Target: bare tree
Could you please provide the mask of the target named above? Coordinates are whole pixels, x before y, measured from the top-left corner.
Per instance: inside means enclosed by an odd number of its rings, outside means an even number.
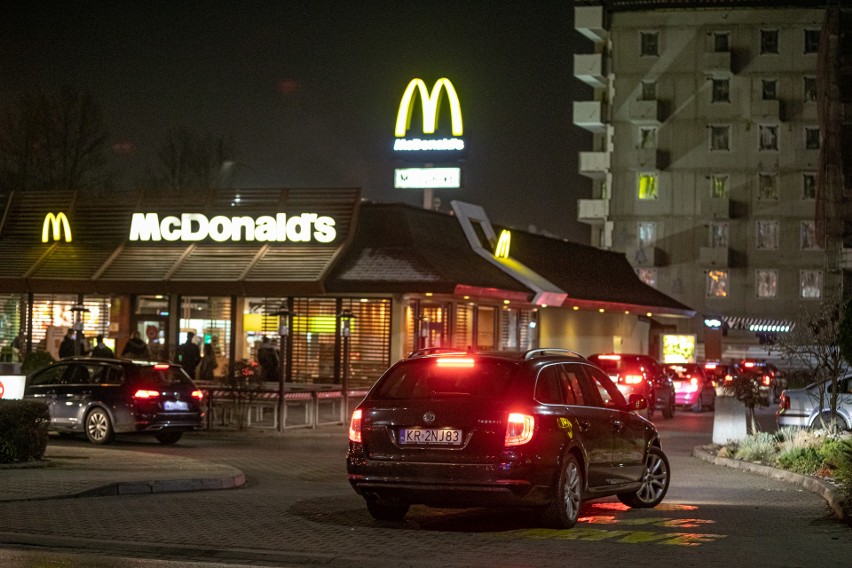
[[[155,182],[157,186],[175,190],[187,190],[208,189],[214,187],[221,187],[227,183],[225,166],[233,160],[233,145],[229,140],[207,134],[202,136],[195,134],[184,128],[169,130],[158,152],[160,167]]]
[[[66,86],[56,93],[34,92],[23,93],[3,111],[0,121],[0,179],[8,189],[20,191],[45,188],[75,190],[101,190],[111,185],[112,177],[107,168],[106,146],[107,136],[103,126],[100,108],[88,92],[79,92]]]

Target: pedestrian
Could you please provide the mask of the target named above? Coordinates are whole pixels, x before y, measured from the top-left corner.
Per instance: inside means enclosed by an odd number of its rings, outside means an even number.
[[[107,346],[104,342],[104,338],[101,334],[96,337],[96,344],[91,353],[92,356],[95,357],[114,358],[114,354],[113,350]]]
[[[267,336],[263,336],[262,340],[257,352],[257,359],[262,369],[262,375],[265,381],[278,382],[278,376],[279,356],[276,349]]]
[[[26,347],[26,338],[25,334],[22,330],[13,340],[11,344],[13,355],[14,361],[22,361]]]
[[[126,356],[132,358],[143,358],[147,359],[149,355],[148,347],[141,338],[138,330],[131,331],[131,336],[125,345],[121,353],[122,356]]]
[[[213,373],[217,366],[215,355],[212,345],[209,343],[205,343],[203,350],[203,356],[200,365],[199,376],[199,380],[204,381],[213,381],[214,379]]]
[[[67,357],[75,356],[75,344],[74,333],[73,329],[69,328],[66,333],[59,347],[58,355],[60,359]]]
[[[195,372],[200,362],[201,358],[199,347],[194,341],[195,333],[191,332],[187,332],[186,341],[178,347],[177,354],[178,361],[192,378],[195,378]]]

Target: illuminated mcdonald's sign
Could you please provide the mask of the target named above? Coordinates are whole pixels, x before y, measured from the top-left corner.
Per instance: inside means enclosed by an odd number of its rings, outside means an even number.
[[[64,239],[65,242],[71,242],[72,238],[70,226],[67,216],[62,211],[57,214],[50,212],[44,217],[42,232],[42,243],[48,243],[52,232],[52,241],[58,241]]]
[[[464,132],[460,101],[456,91],[450,80],[446,78],[439,78],[430,91],[422,79],[416,78],[410,81],[403,94],[398,111],[394,131],[396,139],[394,145],[394,152],[426,152],[457,153],[465,150],[465,142],[462,136]],[[445,97],[449,106],[452,137],[434,137],[438,127],[439,111]],[[407,138],[406,135],[411,128],[411,124],[415,95],[419,95],[422,108],[422,137]]]
[[[497,258],[502,258],[504,259],[509,258],[510,252],[511,234],[509,230],[503,230],[500,235],[497,244],[495,248],[494,256]]]

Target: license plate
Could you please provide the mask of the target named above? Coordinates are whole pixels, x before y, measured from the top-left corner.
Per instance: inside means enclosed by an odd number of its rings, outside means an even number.
[[[183,401],[164,401],[164,410],[169,411],[187,411],[188,407],[187,402]]]
[[[457,429],[430,429],[415,428],[411,429],[400,429],[400,444],[441,445],[461,445],[462,441],[462,431]]]

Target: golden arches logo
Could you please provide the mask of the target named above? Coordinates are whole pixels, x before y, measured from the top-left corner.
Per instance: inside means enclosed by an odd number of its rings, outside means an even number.
[[[500,235],[495,249],[494,256],[497,258],[501,258],[505,259],[510,257],[511,232],[508,230],[503,230]]]
[[[405,136],[410,127],[415,89],[421,98],[423,117],[423,134],[434,134],[437,127],[438,113],[444,91],[446,94],[450,108],[452,135],[457,137],[463,135],[463,127],[460,103],[454,87],[448,78],[439,78],[430,93],[422,79],[416,78],[411,80],[405,90],[399,106],[395,129],[395,136],[401,138]]]
[[[71,242],[72,239],[70,225],[67,216],[62,212],[55,214],[51,212],[46,215],[43,223],[42,236],[42,242],[47,244],[52,231],[52,241],[59,241],[64,237],[65,242]]]

